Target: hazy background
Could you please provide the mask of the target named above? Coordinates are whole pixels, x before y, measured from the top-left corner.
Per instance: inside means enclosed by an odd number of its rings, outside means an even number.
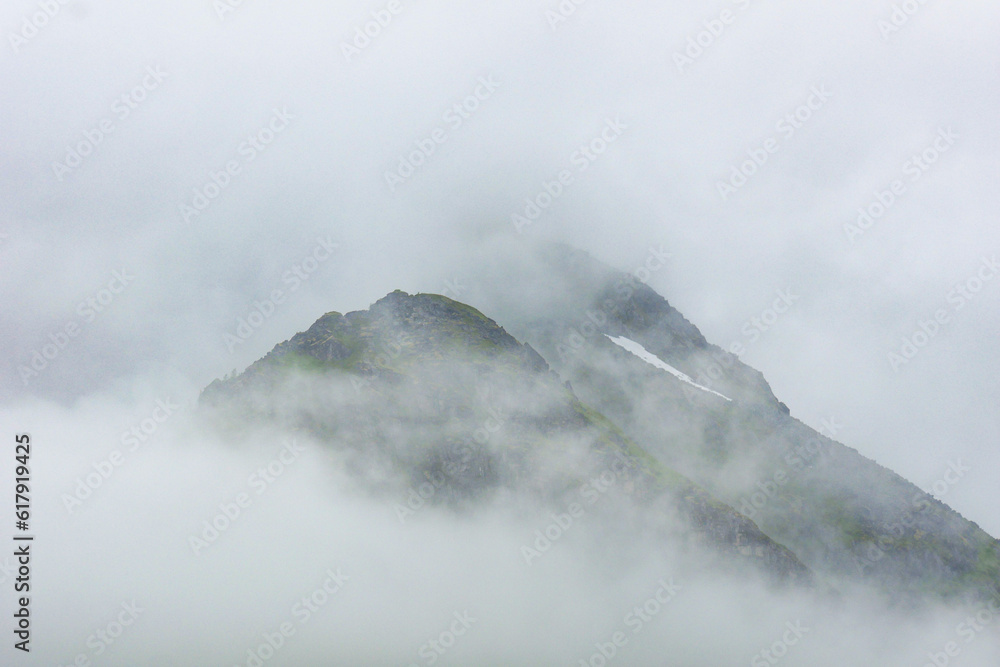
[[[960,645],[960,666],[991,667],[1000,657],[996,618],[968,642],[955,630],[969,612],[932,608],[917,614],[887,608],[863,591],[845,591],[842,598],[811,596],[803,589],[770,590],[746,571],[727,573],[692,564],[669,542],[639,530],[611,499],[600,501],[529,565],[520,550],[552,521],[545,511],[496,503],[464,518],[425,505],[400,521],[393,503],[355,492],[357,481],[337,472],[336,454],[299,436],[302,452],[259,494],[247,477],[276,458],[283,440],[258,438],[236,447],[202,431],[190,411],[178,413],[160,427],[148,446],[126,455],[125,463],[69,514],[62,501],[122,428],[144,416],[128,403],[97,396],[83,400],[75,409],[30,405],[4,411],[4,418],[37,425],[35,467],[32,655],[25,657],[5,642],[0,652],[5,664],[68,666],[81,655],[93,665],[208,665],[252,667],[247,655],[286,622],[296,630],[265,664],[307,667],[326,665],[579,665],[620,630],[629,642],[609,664],[694,666],[743,665],[785,636],[795,640],[780,664],[814,667],[853,664],[920,666],[952,641]],[[195,551],[189,541],[242,492],[251,502],[213,541]],[[456,612],[475,621],[442,655],[430,652],[428,642],[450,629]],[[118,617],[124,602],[142,611],[107,647],[98,638]],[[322,586],[330,570],[347,580],[305,615],[302,601]],[[3,618],[12,616],[10,559],[0,556]],[[654,598],[667,599],[663,583],[675,586],[672,598],[649,613],[636,634],[634,609]],[[801,638],[787,633],[788,623],[805,630]]]
[[[150,413],[158,396],[190,404],[210,380],[249,364],[327,311],[361,309],[392,289],[439,292],[476,278],[450,269],[500,237],[567,241],[626,271],[642,265],[653,246],[673,255],[648,281],[717,344],[745,343],[744,361],[761,370],[794,415],[817,429],[830,417],[843,426],[837,438],[930,491],[956,460],[971,469],[941,498],[994,535],[999,535],[1000,357],[995,352],[1000,320],[1000,275],[957,312],[946,296],[1000,249],[997,209],[1000,6],[991,2],[927,3],[890,35],[878,26],[893,15],[893,2],[586,2],[553,28],[545,12],[558,11],[557,1],[522,0],[472,7],[458,3],[400,0],[400,10],[361,53],[346,59],[342,49],[385,3],[245,2],[222,15],[211,0],[141,3],[68,1],[34,33],[23,24],[42,11],[36,2],[9,0],[0,14],[0,321],[2,426],[6,433],[29,431],[44,448],[81,453],[69,481],[114,447],[121,428]],[[576,179],[539,219],[519,235],[510,218],[564,168]],[[851,243],[843,228],[897,177],[907,189],[876,224]],[[897,373],[886,358],[942,307],[952,320]],[[223,337],[277,288],[287,297],[253,336],[230,352]],[[384,175],[438,127],[448,139],[392,193]],[[725,202],[716,185],[772,137],[781,148]],[[202,213],[186,223],[180,210],[232,159],[242,170]],[[609,117],[628,127],[584,173],[572,161],[573,152],[599,135]],[[931,145],[940,128],[951,128],[959,139],[914,183],[903,164]],[[771,305],[780,289],[801,299],[754,342],[742,328]],[[20,369],[70,322],[81,332],[25,383]],[[725,9],[733,21],[681,72],[674,59]],[[60,180],[52,167],[104,121],[114,130]],[[275,108],[292,114],[287,126],[250,162],[238,148],[271,121]],[[500,86],[456,128],[443,115],[491,75]],[[124,269],[134,280],[90,321],[78,307]],[[789,138],[776,125],[808,100],[812,87],[825,87],[831,97]],[[327,236],[338,250],[292,293],[290,273]],[[123,119],[121,98],[143,82],[150,67],[166,75]],[[94,411],[94,400],[120,406],[106,413]]]

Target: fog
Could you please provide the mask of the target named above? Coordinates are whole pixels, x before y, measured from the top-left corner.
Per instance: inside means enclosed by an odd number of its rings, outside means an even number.
[[[993,665],[1000,653],[992,611],[978,627],[967,610],[889,609],[871,592],[850,589],[839,595],[769,584],[746,572],[727,572],[670,541],[621,529],[624,512],[609,496],[558,536],[540,556],[524,557],[559,511],[537,501],[500,499],[471,511],[453,511],[431,502],[407,514],[397,510],[409,501],[402,485],[394,500],[364,491],[357,478],[345,475],[337,450],[299,435],[277,439],[274,433],[241,440],[239,448],[215,434],[191,407],[196,387],[175,387],[177,410],[134,452],[118,446],[125,459],[105,479],[84,481],[107,460],[114,431],[146,418],[150,403],[95,395],[71,409],[33,401],[5,411],[5,419],[50,424],[33,436],[54,443],[38,449],[33,463],[40,474],[35,493],[34,641],[30,662],[14,656],[18,664],[176,664],[254,665],[254,653],[270,664],[519,664],[600,664],[600,650],[622,664],[763,664],[765,649],[788,665],[922,664],[952,641],[960,648],[961,665]],[[79,484],[96,485],[88,497]]]
[[[745,664],[799,619],[812,631],[781,660],[789,664],[918,664],[953,640],[962,642],[961,665],[997,664],[997,648],[984,638],[955,640],[964,611],[899,618],[861,591],[836,604],[691,566],[680,556],[635,544],[629,568],[608,568],[585,542],[561,541],[543,561],[527,568],[518,550],[538,526],[496,499],[469,519],[430,507],[402,525],[388,500],[361,492],[315,444],[258,498],[246,478],[276,455],[288,433],[267,433],[237,443],[205,432],[193,414],[197,394],[214,379],[244,368],[327,312],[362,309],[396,288],[463,298],[485,253],[550,240],[569,243],[626,272],[643,266],[653,251],[670,259],[645,279],[717,345],[743,344],[742,360],[761,371],[793,416],[817,429],[835,419],[838,439],[930,492],[956,462],[969,470],[937,496],[996,537],[1000,531],[997,329],[1000,280],[995,280],[998,68],[999,7],[993,3],[843,2],[567,2],[523,0],[472,8],[438,0],[350,3],[185,0],[148,3],[10,0],[0,13],[0,318],[0,421],[6,434],[32,434],[37,650],[28,660],[5,644],[2,661],[69,664],[127,600],[147,609],[102,659],[108,664],[246,664],[246,649],[291,616],[292,604],[339,567],[351,579],[268,663],[307,664],[335,655],[347,664],[427,664],[418,651],[466,609],[478,620],[441,660],[442,664],[575,664],[622,627],[622,617],[672,575],[684,588],[616,660],[631,664]],[[72,514],[59,498],[122,445],[121,433],[152,415],[159,398],[182,406]],[[223,504],[249,488],[254,504],[211,548],[196,556],[186,539]],[[781,291],[797,298],[786,313],[768,312]],[[257,310],[264,321],[242,338],[239,324]]]

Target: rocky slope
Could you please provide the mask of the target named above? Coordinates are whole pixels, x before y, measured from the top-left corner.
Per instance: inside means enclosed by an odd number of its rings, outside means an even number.
[[[234,436],[262,425],[304,432],[327,445],[366,493],[381,494],[388,502],[402,496],[405,490],[429,484],[435,489],[428,502],[470,512],[490,501],[539,505],[570,516],[575,503],[585,509],[592,504],[623,532],[622,539],[651,536],[665,547],[704,550],[731,565],[752,567],[777,581],[811,583],[812,573],[787,549],[767,536],[750,520],[648,454],[613,423],[580,398],[532,347],[522,343],[476,309],[441,296],[395,291],[361,312],[325,314],[306,331],[281,344],[239,376],[214,382],[202,394],[201,407]]]
[[[621,524],[620,539],[651,532],[661,543],[701,549],[733,562],[751,563],[779,580],[819,581],[836,587],[868,583],[904,604],[930,599],[961,601],[1000,599],[1000,542],[899,476],[793,418],[759,372],[710,342],[661,296],[633,276],[602,265],[586,254],[564,246],[543,246],[532,252],[497,256],[477,264],[479,279],[464,299],[496,317],[506,329],[475,308],[441,296],[393,292],[364,311],[323,315],[310,329],[281,344],[239,376],[210,385],[202,402],[233,433],[263,424],[303,430],[326,443],[365,491],[397,499],[402,490],[431,483],[434,503],[464,510],[497,500],[514,505],[527,499],[558,511],[582,500],[604,474],[602,513]]]
[[[979,599],[1000,597],[1000,542],[912,484],[855,451],[797,421],[772,392],[762,375],[728,352],[712,344],[661,296],[631,275],[606,267],[585,253],[563,246],[544,246],[532,254],[497,257],[495,266],[484,264],[468,301],[492,313],[519,338],[532,344],[573,387],[580,399],[597,409],[660,462],[684,474],[723,501],[752,518],[770,537],[794,551],[811,569],[833,584],[864,582],[877,586],[895,599],[913,601],[929,594],[944,598]],[[614,341],[635,343],[675,372],[667,372],[640,358]],[[506,278],[501,289],[496,276]]]

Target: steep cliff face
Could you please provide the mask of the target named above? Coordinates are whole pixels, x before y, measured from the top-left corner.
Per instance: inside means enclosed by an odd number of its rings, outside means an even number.
[[[619,428],[581,399],[531,346],[522,343],[474,308],[434,294],[408,295],[397,290],[364,311],[326,314],[306,331],[275,347],[269,354],[236,377],[216,381],[203,392],[201,405],[232,433],[263,424],[305,432],[328,445],[365,491],[397,499],[404,490],[431,484],[429,502],[469,510],[496,498],[522,498],[570,515],[575,504],[583,510],[591,505],[613,523],[615,511],[623,513],[619,522],[668,546],[707,550],[728,562],[749,566],[778,581],[810,583],[813,576],[791,552],[762,533],[753,522],[644,451]]]

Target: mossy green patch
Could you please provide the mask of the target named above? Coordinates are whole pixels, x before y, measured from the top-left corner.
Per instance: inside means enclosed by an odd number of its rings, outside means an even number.
[[[598,411],[575,399],[573,405],[575,410],[596,428],[598,437],[603,444],[611,449],[619,451],[638,461],[641,468],[648,473],[665,488],[680,490],[687,490],[695,487],[694,483],[682,475],[663,465],[631,439],[627,437],[617,425]],[[715,502],[717,507],[728,507],[721,503]]]

